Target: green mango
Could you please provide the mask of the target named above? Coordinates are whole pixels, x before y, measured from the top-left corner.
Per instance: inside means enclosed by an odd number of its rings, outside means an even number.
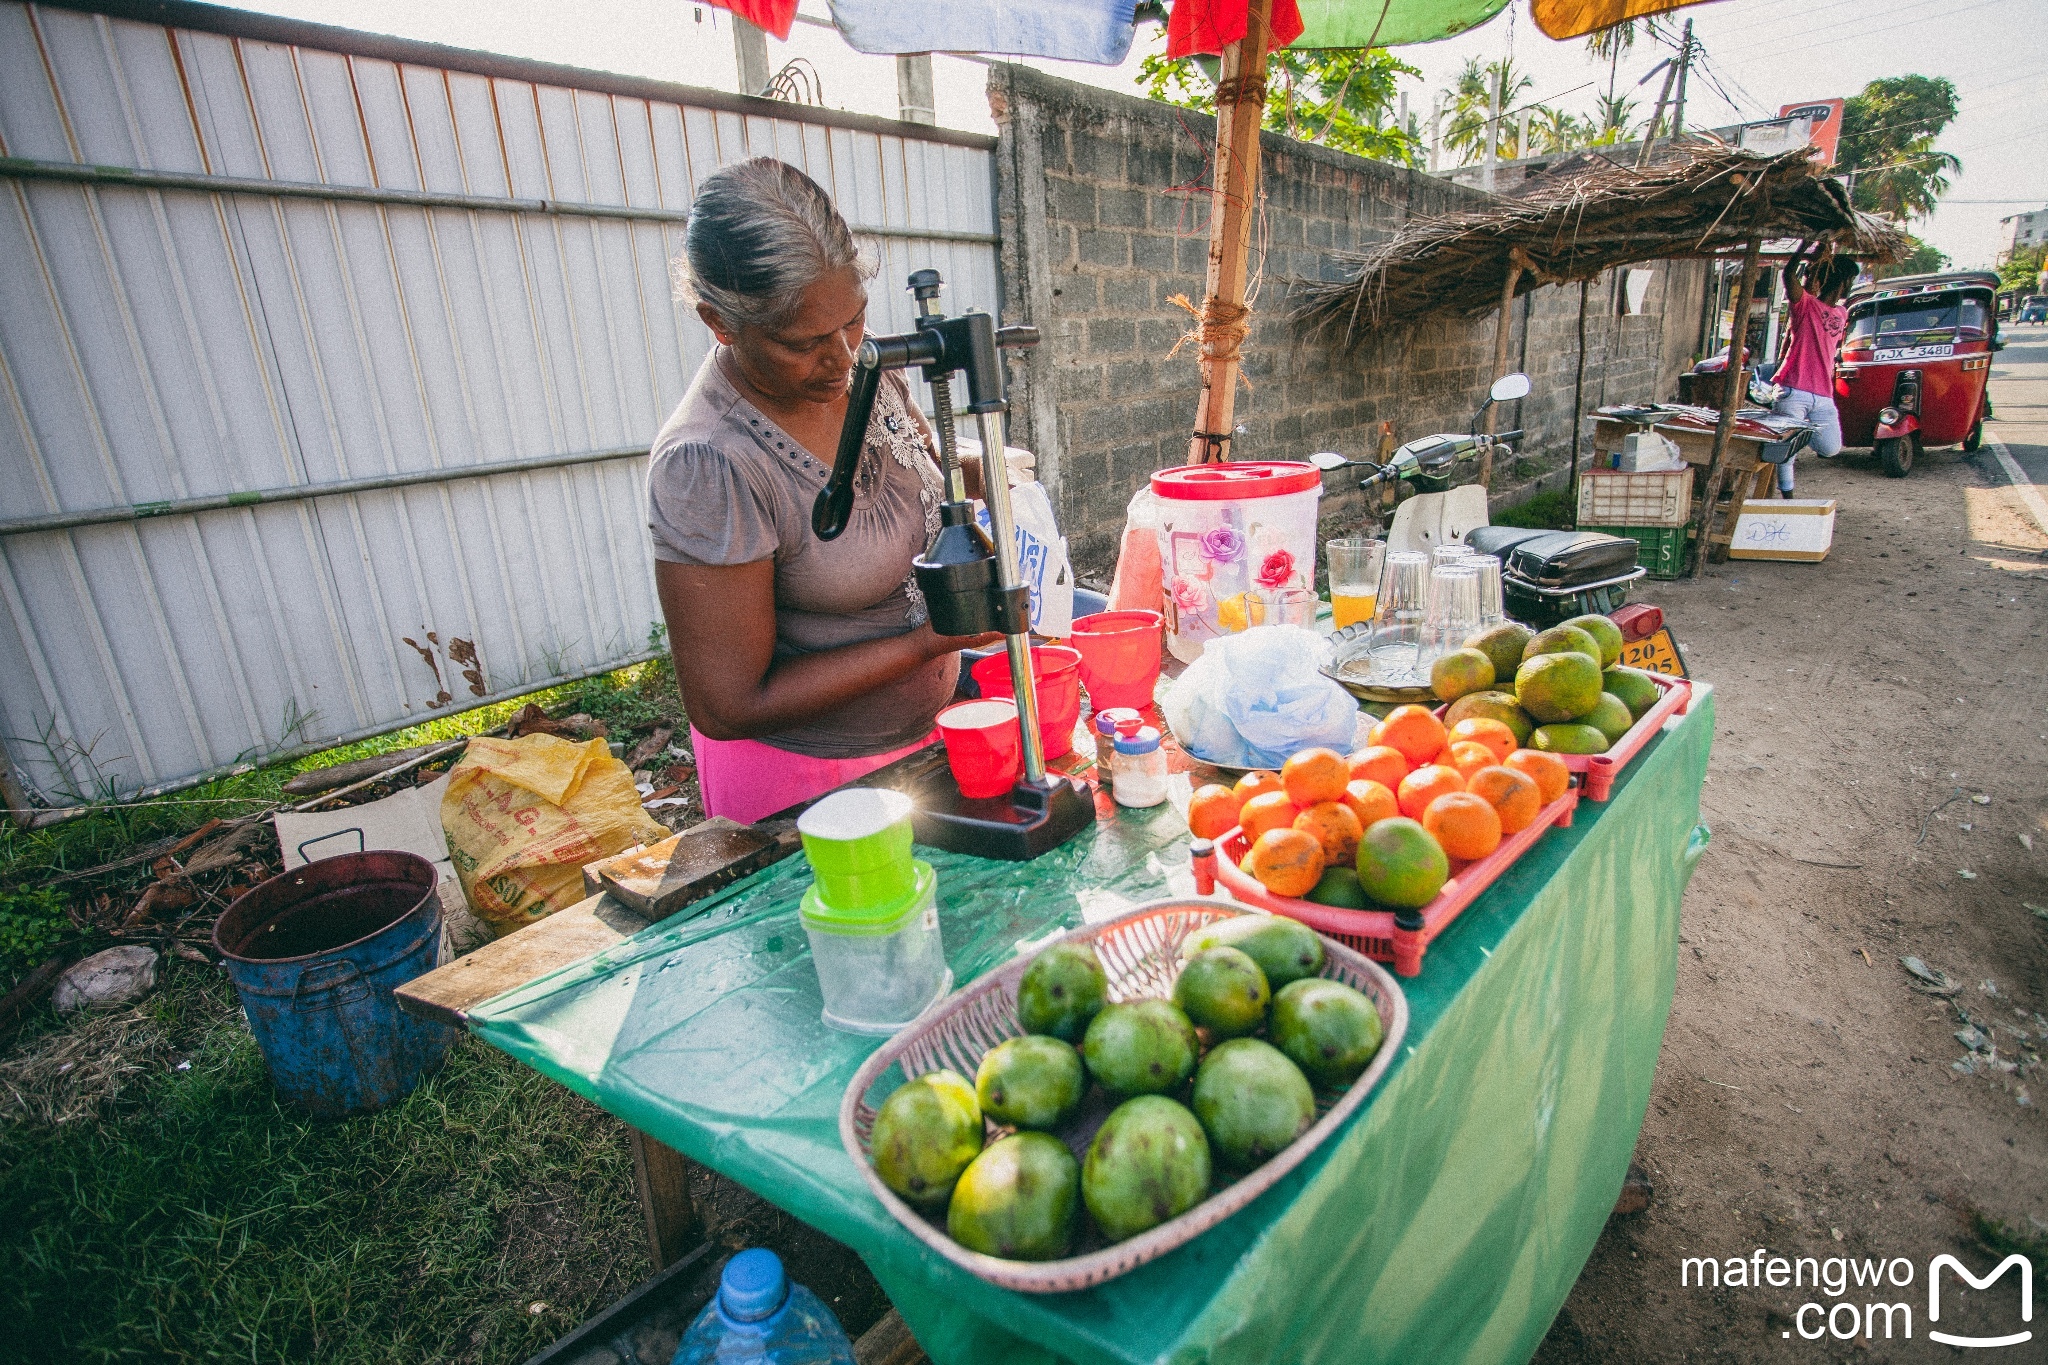
[[[1087,1084],[1081,1058],[1073,1046],[1056,1038],[1032,1035],[1003,1041],[983,1056],[977,1071],[975,1091],[982,1112],[989,1120],[1016,1128],[1043,1130],[1056,1127],[1078,1108]]]
[[[1017,1005],[1019,1019],[1025,1031],[1078,1044],[1091,1021],[1107,1002],[1107,977],[1092,947],[1084,943],[1060,942],[1043,949],[1026,969],[1019,983]]]
[[[1126,1100],[1108,1116],[1092,1141],[1082,1166],[1081,1185],[1083,1202],[1105,1235],[1113,1241],[1124,1240],[1181,1214],[1199,1203],[1208,1193],[1212,1171],[1209,1145],[1200,1123],[1185,1107],[1168,1097],[1153,1095]]]

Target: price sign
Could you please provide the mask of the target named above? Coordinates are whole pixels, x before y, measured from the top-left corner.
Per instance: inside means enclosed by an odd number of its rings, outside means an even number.
[[[1625,666],[1680,677],[1689,676],[1673,635],[1668,627],[1663,627],[1643,639],[1624,643],[1620,663]]]

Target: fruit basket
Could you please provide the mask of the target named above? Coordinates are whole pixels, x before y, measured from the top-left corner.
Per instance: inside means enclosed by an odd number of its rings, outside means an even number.
[[[1662,697],[1641,716],[1605,753],[1589,755],[1561,753],[1557,755],[1579,778],[1582,795],[1589,800],[1603,803],[1608,799],[1614,782],[1626,766],[1670,717],[1684,714],[1690,705],[1691,684],[1688,680],[1644,670],[1646,674],[1663,692]],[[1448,707],[1439,708],[1440,717]]]
[[[878,1109],[898,1083],[943,1067],[972,1078],[983,1055],[1002,1041],[1025,1034],[1014,1007],[1018,984],[1034,955],[1023,955],[954,993],[875,1052],[852,1079],[841,1103],[839,1125],[843,1146],[873,1193],[894,1218],[932,1251],[991,1284],[1027,1293],[1066,1293],[1109,1281],[1186,1243],[1242,1208],[1287,1174],[1343,1124],[1377,1085],[1401,1047],[1409,1015],[1404,995],[1389,973],[1342,943],[1325,941],[1322,976],[1342,982],[1369,996],[1380,1016],[1384,1039],[1366,1070],[1343,1091],[1315,1088],[1317,1120],[1287,1147],[1180,1215],[1122,1242],[1109,1243],[1085,1216],[1077,1254],[1058,1260],[1027,1262],[981,1254],[956,1243],[946,1232],[944,1210],[928,1215],[910,1206],[882,1182],[870,1159],[869,1139]],[[1150,997],[1170,1000],[1182,964],[1179,951],[1186,937],[1220,920],[1247,913],[1213,901],[1171,900],[1145,904],[1112,921],[1068,931],[1060,940],[1091,944],[1108,976],[1108,997],[1112,1003]],[[1055,1132],[1079,1160],[1115,1104],[1092,1082],[1080,1112]],[[991,1123],[992,1141],[1010,1130]]]
[[[1349,909],[1272,893],[1238,865],[1248,847],[1241,828],[1234,828],[1216,840],[1194,839],[1191,848],[1197,890],[1207,896],[1220,883],[1232,898],[1252,906],[1296,919],[1319,933],[1373,959],[1392,964],[1397,975],[1418,976],[1427,945],[1552,826],[1569,827],[1580,794],[1575,788],[1543,807],[1530,825],[1505,839],[1486,857],[1468,862],[1451,862],[1451,875],[1428,905],[1411,911]]]

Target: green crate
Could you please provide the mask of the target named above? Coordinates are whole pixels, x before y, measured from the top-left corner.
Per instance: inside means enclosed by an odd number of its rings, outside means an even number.
[[[1679,578],[1684,573],[1688,556],[1689,526],[1665,527],[1623,526],[1579,526],[1579,530],[1603,533],[1633,539],[1638,543],[1638,563],[1647,570],[1648,576],[1655,579],[1669,580]]]

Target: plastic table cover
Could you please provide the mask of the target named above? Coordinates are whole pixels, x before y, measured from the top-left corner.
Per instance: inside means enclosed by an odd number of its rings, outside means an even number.
[[[1674,988],[1681,893],[1708,836],[1697,810],[1713,729],[1711,691],[1701,689],[1688,716],[1645,748],[1605,804],[1581,803],[1573,827],[1551,832],[1433,944],[1420,977],[1404,981],[1412,1016],[1403,1054],[1351,1123],[1260,1199],[1191,1243],[1106,1285],[1068,1295],[1028,1296],[992,1287],[926,1252],[865,1190],[836,1134],[841,1094],[875,1041],[828,1030],[796,903],[810,877],[800,856],[763,870],[707,904],[475,1009],[475,1032],[652,1136],[730,1177],[859,1252],[935,1362],[1522,1362],[1532,1355],[1587,1259],[1616,1199],[1642,1121]],[[1191,891],[1183,823],[1170,807],[1122,813],[1031,865],[1000,863],[925,851],[940,875],[941,922],[949,960],[962,983],[1007,959],[1021,941],[1143,901]]]

